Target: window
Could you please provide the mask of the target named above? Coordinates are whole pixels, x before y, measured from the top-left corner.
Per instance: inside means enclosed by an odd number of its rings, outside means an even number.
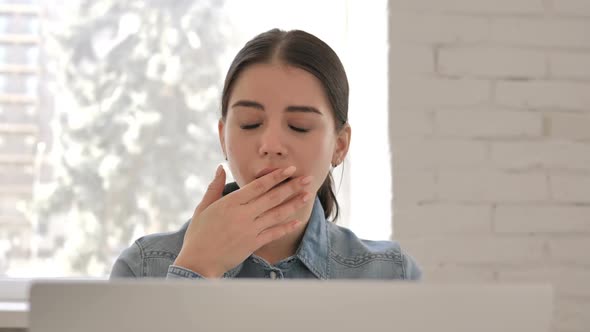
[[[299,28],[315,34],[332,46],[344,62],[351,86],[350,117],[353,133],[351,150],[344,165],[334,171],[342,212],[339,224],[349,227],[361,237],[371,239],[388,239],[391,232],[391,188],[387,123],[387,16],[386,1],[299,1],[290,3],[265,0],[188,1],[167,2],[146,6],[140,1],[118,3],[118,9],[110,8],[110,2],[79,0],[81,11],[73,0],[56,8],[54,1],[29,2],[40,10],[29,10],[29,22],[21,17],[18,22],[26,43],[0,44],[0,66],[7,70],[0,79],[0,95],[11,95],[0,100],[0,178],[0,276],[19,277],[90,276],[105,277],[117,255],[136,238],[145,234],[177,229],[190,217],[222,155],[217,141],[216,124],[222,80],[232,58],[244,42],[260,32],[276,27],[287,29]],[[22,81],[16,91],[5,77]],[[37,44],[33,31],[43,31]],[[3,19],[0,24],[6,32],[8,19]]]

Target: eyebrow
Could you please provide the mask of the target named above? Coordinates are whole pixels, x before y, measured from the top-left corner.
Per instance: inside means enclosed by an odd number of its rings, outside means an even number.
[[[284,110],[287,112],[296,112],[311,113],[315,113],[320,115],[324,115],[318,109],[312,106],[295,105],[291,105]],[[249,107],[264,111],[265,110],[263,105],[255,101],[247,100],[240,100],[236,102],[231,106],[233,108],[238,106],[245,107]]]

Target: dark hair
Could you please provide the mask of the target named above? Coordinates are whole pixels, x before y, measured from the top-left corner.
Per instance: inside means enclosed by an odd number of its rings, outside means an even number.
[[[277,29],[272,29],[257,36],[245,44],[235,57],[227,73],[222,95],[222,119],[226,118],[229,100],[234,83],[242,71],[250,65],[260,63],[269,63],[276,60],[304,70],[314,75],[322,84],[334,115],[336,132],[341,130],[348,120],[349,85],[343,65],[335,52],[323,41],[311,34],[300,30],[285,31]],[[339,207],[333,187],[334,183],[331,171],[317,192],[327,219],[333,214],[333,222],[339,217]]]

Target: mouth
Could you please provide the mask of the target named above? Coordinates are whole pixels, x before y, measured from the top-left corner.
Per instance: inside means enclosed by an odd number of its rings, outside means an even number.
[[[278,169],[279,168],[266,168],[258,173],[255,177],[255,181],[256,180]],[[280,186],[285,183],[286,183],[293,179],[296,176],[291,176],[280,182],[272,187],[270,190],[274,189]]]
[[[279,168],[266,168],[262,170],[255,175],[255,179],[259,179],[259,178],[264,176],[278,169]]]
[[[290,177],[286,179],[277,184],[271,188],[271,190],[276,188],[280,186],[285,183],[289,182],[292,178],[293,177]]]

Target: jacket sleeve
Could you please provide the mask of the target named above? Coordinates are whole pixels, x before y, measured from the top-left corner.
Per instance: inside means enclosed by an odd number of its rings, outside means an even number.
[[[407,280],[413,280],[418,281],[422,279],[422,270],[418,264],[411,256],[404,252],[402,252],[403,265],[404,271],[404,279]]]
[[[201,275],[193,271],[180,266],[170,265],[167,274],[166,279],[205,279]]]
[[[139,246],[136,242],[131,246],[123,251],[117,259],[113,265],[109,279],[124,278],[136,278],[141,276],[141,270],[142,258],[141,251]]]
[[[195,272],[186,268],[174,265],[170,265],[168,269],[168,273],[167,274],[166,279],[206,279],[206,278]],[[224,273],[221,278],[226,279],[230,279],[236,277],[241,268],[241,264],[236,267]]]

